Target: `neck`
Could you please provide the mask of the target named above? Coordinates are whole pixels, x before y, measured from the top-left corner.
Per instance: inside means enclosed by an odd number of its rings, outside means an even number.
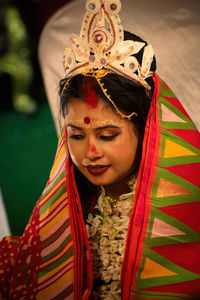
[[[108,196],[116,200],[119,200],[119,198],[122,194],[129,193],[131,191],[128,185],[129,179],[130,181],[130,175],[129,177],[124,179],[119,182],[114,183],[109,185],[104,186],[104,187],[106,191],[107,196]]]

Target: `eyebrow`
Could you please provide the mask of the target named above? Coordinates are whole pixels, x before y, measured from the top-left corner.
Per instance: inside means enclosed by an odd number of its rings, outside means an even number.
[[[67,127],[71,127],[77,129],[82,130],[84,129],[78,126],[73,125],[69,123],[68,122]]]
[[[120,127],[118,126],[113,125],[109,124],[107,125],[106,125],[94,128],[96,131],[97,129],[97,131],[111,128],[116,129],[120,129]],[[68,122],[67,127],[71,127],[76,129],[83,130],[84,128],[77,126],[74,125],[70,123],[69,124]]]

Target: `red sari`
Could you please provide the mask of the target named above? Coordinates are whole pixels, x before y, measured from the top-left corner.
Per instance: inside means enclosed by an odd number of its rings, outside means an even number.
[[[121,283],[122,299],[146,300],[163,299],[200,299],[200,227],[199,223],[200,203],[200,178],[199,133],[186,112],[171,90],[155,75],[155,90],[151,108],[147,120],[143,146],[143,151],[132,212],[130,219],[125,252],[121,275]],[[92,289],[93,280],[92,275],[92,259],[80,202],[73,171],[73,165],[66,146],[66,131],[64,130],[59,142],[58,149],[48,182],[32,214],[22,237],[5,237],[0,244],[0,299],[42,300],[61,299],[88,299]]]

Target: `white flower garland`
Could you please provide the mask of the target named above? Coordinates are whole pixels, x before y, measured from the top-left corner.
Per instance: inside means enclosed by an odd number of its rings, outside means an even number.
[[[117,202],[106,195],[105,189],[101,186],[101,193],[97,200],[97,204],[94,208],[98,210],[94,217],[90,212],[86,221],[86,226],[90,245],[92,253],[93,280],[101,279],[104,283],[95,290],[93,290],[92,299],[103,299],[110,300],[121,299],[120,278],[122,262],[123,262],[126,241],[129,222],[131,212],[135,193],[136,183],[137,176],[134,175],[129,183],[128,182],[131,192],[120,196]]]

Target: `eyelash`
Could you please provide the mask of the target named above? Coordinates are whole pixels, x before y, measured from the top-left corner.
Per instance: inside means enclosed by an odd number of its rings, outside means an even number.
[[[117,133],[109,136],[100,135],[99,138],[104,141],[111,141],[121,133]],[[84,136],[79,134],[75,135],[77,134],[73,134],[69,137],[76,140],[80,140],[84,138]]]
[[[103,136],[103,135],[99,137],[104,141],[110,141],[117,137],[120,133],[117,133],[109,136],[105,136],[107,135]]]
[[[77,134],[73,134],[69,137],[76,140],[80,140],[85,136],[81,135],[77,135],[79,134],[75,135]]]

